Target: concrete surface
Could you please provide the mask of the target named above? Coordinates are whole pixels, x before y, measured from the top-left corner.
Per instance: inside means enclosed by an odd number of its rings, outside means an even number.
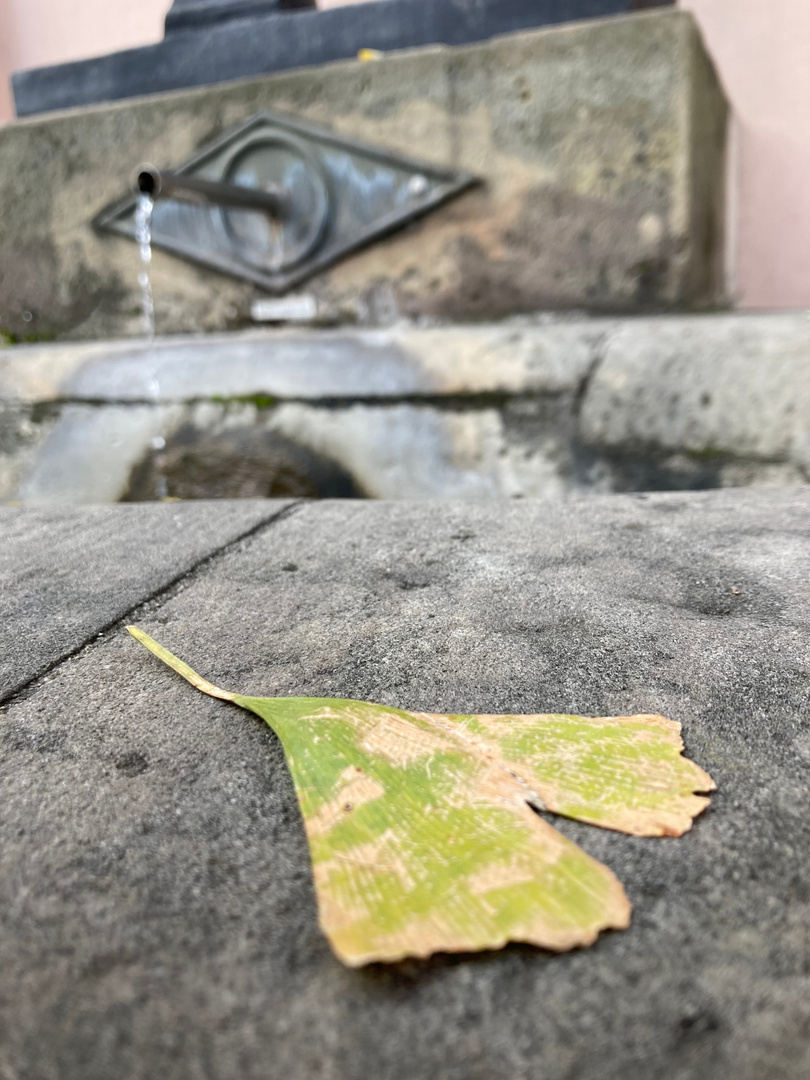
[[[317,929],[304,835],[278,744],[268,729],[235,707],[203,697],[146,653],[117,625],[7,703],[0,718],[0,1075],[18,1080],[415,1080],[704,1080],[804,1080],[810,1066],[809,830],[810,690],[810,491],[779,490],[599,498],[556,505],[313,503],[216,556],[166,590],[156,576],[139,589],[146,606],[126,614],[221,685],[256,693],[350,695],[418,709],[502,711],[569,710],[598,714],[659,710],[683,723],[687,751],[720,785],[709,811],[680,840],[641,840],[555,820],[555,824],[618,872],[635,907],[631,930],[603,937],[594,949],[556,957],[529,948],[351,971],[341,968]],[[173,506],[143,508],[155,537],[174,538]],[[120,507],[96,519],[105,544],[130,534]],[[54,618],[73,610],[78,581],[50,599]],[[209,504],[203,509],[212,523],[229,519],[231,507]],[[42,521],[33,511],[2,512],[20,523]],[[110,586],[127,570],[121,560],[109,570]],[[19,540],[10,548],[25,567],[26,550]]]
[[[123,238],[96,234],[89,223],[104,208],[127,194],[137,164],[178,165],[205,143],[263,109],[275,110],[440,166],[470,171],[486,182],[409,228],[363,250],[313,279],[307,288],[335,319],[381,325],[405,316],[480,320],[553,307],[627,311],[710,306],[722,301],[723,198],[726,103],[691,16],[669,10],[554,27],[457,49],[437,47],[388,55],[379,63],[350,62],[25,120],[0,128],[0,196],[6,231],[0,255],[0,327],[20,338],[53,334],[91,339],[140,334],[138,248]],[[156,251],[151,268],[158,332],[208,332],[249,326],[254,287]],[[291,23],[310,16],[284,16]]]
[[[180,497],[235,497],[245,489],[256,495],[336,493],[300,478],[297,486],[278,486],[270,462],[282,441],[348,476],[359,492],[378,498],[464,497],[469,498],[555,497],[581,491],[653,490],[800,483],[810,480],[810,317],[799,314],[761,317],[725,315],[644,319],[513,320],[493,325],[341,331],[272,331],[159,340],[153,350],[125,341],[21,346],[0,351],[0,500],[68,504],[150,498],[162,493]],[[238,461],[254,463],[251,482],[225,475]],[[181,478],[180,461],[199,478],[190,486]]]
[[[226,504],[213,516],[203,504],[169,505],[157,513],[143,506],[56,511],[3,508],[0,517],[0,702],[119,620],[135,604],[175,583],[218,551],[285,512],[290,503],[244,502]]]

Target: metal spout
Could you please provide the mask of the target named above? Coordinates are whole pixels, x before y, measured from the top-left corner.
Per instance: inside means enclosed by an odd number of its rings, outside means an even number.
[[[261,211],[278,220],[284,219],[287,213],[288,200],[284,191],[276,186],[262,189],[212,181],[167,171],[162,171],[149,164],[143,164],[137,171],[134,185],[137,191],[154,199],[167,198],[202,204]]]

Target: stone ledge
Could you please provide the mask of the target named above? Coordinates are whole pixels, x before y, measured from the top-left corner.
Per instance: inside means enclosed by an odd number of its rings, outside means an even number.
[[[598,344],[613,324],[602,320],[535,325],[517,320],[504,324],[423,329],[404,327],[375,331],[258,331],[242,334],[158,339],[153,352],[139,342],[125,341],[19,346],[0,353],[0,398],[27,403],[53,401],[184,403],[208,399],[234,399],[264,396],[282,400],[427,398],[457,395],[552,394],[575,391],[593,363]]]
[[[223,459],[264,461],[295,444],[342,469],[362,492],[379,498],[559,496],[576,492],[802,483],[810,477],[810,318],[800,315],[681,317],[629,320],[514,321],[497,325],[427,329],[406,326],[384,331],[267,332],[158,341],[153,355],[131,342],[17,347],[0,354],[0,399],[6,435],[0,442],[0,499],[72,503],[148,497],[161,478],[145,481],[154,439],[170,444],[170,454],[191,454],[196,472],[223,473]],[[242,488],[180,484],[172,493],[182,497],[236,496]],[[247,485],[246,490],[261,496],[271,489]],[[137,469],[144,475],[133,491],[131,478]]]
[[[581,412],[581,434],[587,444],[603,447],[653,446],[659,449],[756,457],[765,460],[791,460],[804,467],[810,467],[810,312],[791,315],[736,316],[632,322],[628,320],[608,335],[603,358],[590,381]]]

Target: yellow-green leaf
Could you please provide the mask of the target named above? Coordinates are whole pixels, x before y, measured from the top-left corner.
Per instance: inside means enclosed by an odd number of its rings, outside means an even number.
[[[560,951],[591,944],[602,930],[628,927],[631,907],[617,877],[535,814],[530,803],[577,819],[639,835],[680,834],[709,801],[693,794],[715,787],[708,775],[682,756],[678,725],[657,715],[598,719],[569,716],[450,716],[411,712],[360,701],[316,698],[256,698],[215,688],[139,629],[129,628],[134,637],[203,692],[238,704],[263,718],[280,737],[294,782],[310,846],[320,923],[336,954],[348,965],[500,947],[511,939]]]
[[[681,725],[658,714],[597,718],[553,714],[549,715],[488,715],[436,717],[437,721],[452,721],[470,745],[493,755],[508,770],[519,775],[535,793],[534,805],[576,820],[638,836],[680,836],[691,828],[692,820],[710,803],[708,798],[694,794],[716,790],[712,777],[682,754]]]

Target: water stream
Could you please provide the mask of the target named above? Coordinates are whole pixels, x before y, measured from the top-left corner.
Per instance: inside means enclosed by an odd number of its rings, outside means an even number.
[[[154,308],[150,278],[150,268],[152,256],[151,245],[151,224],[154,202],[149,195],[141,194],[138,198],[135,214],[136,238],[138,242],[142,267],[138,279],[141,290],[141,298],[144,332],[148,349],[153,350],[155,330]]]
[[[140,252],[141,268],[138,279],[141,290],[141,300],[143,324],[146,345],[147,385],[149,397],[159,409],[160,402],[160,385],[158,377],[158,363],[155,345],[155,317],[150,275],[150,269],[152,257],[151,237],[152,214],[155,202],[149,195],[141,194],[138,198],[135,214],[136,236]],[[161,475],[162,460],[161,452],[165,447],[165,436],[160,433],[153,437],[151,444],[154,455],[155,491],[156,499],[164,499],[167,494],[167,485],[165,477]]]

